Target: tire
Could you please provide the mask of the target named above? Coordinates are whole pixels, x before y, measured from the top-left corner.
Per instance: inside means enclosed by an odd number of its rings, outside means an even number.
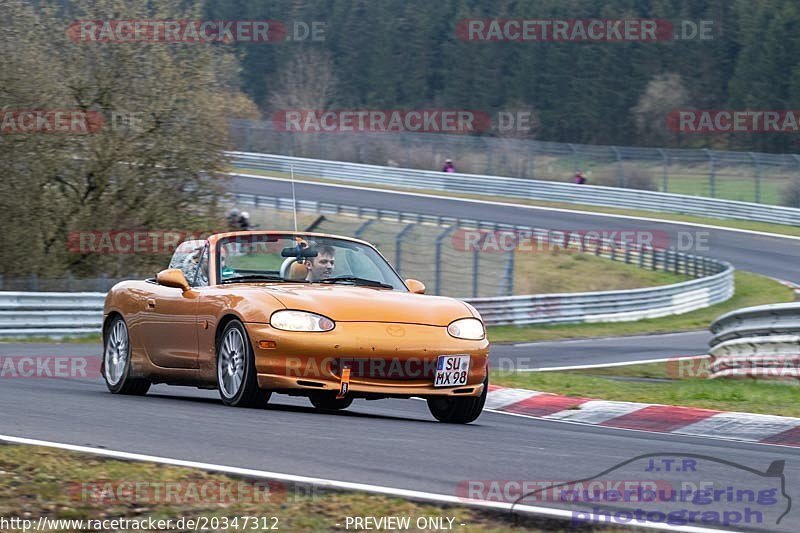
[[[430,398],[427,401],[430,412],[438,421],[445,423],[452,423],[465,424],[475,421],[480,415],[484,407],[488,391],[489,382],[487,377],[484,382],[484,388],[482,394],[477,397],[452,397]]]
[[[111,322],[104,332],[103,371],[103,376],[108,389],[112,394],[135,395],[145,395],[152,384],[146,379],[130,377],[131,361],[131,352],[129,332],[126,324],[122,317],[116,316]]]
[[[218,340],[217,347],[217,387],[222,401],[225,405],[237,407],[265,407],[272,393],[263,391],[258,387],[254,356],[251,343],[243,324],[238,320],[232,320],[225,327]]]
[[[309,400],[316,409],[327,411],[334,411],[346,409],[353,403],[353,397],[346,397],[342,399],[336,399],[336,393],[319,393],[310,395]]]

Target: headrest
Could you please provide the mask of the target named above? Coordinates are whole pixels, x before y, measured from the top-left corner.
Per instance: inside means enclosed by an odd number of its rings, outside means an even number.
[[[290,266],[288,274],[285,279],[296,281],[300,280],[304,280],[308,277],[309,269],[305,264],[294,261]]]

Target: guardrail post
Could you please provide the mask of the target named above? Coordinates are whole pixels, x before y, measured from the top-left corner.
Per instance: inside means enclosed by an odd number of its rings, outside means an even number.
[[[401,230],[398,234],[396,238],[396,255],[395,268],[399,274],[401,269],[402,249],[402,242],[406,234],[409,230],[415,226],[415,223],[410,223]]]
[[[375,220],[376,219],[368,219],[368,220],[356,229],[354,233],[354,237],[359,238],[360,238],[363,233]]]
[[[697,257],[696,255],[692,255],[692,273],[693,271],[692,277],[697,278],[698,276],[698,264]]]
[[[573,162],[574,172],[577,173],[580,169],[579,165],[578,164],[578,159],[577,150],[573,144],[568,144],[567,146],[569,147],[572,152],[573,156]]]
[[[711,198],[716,198],[716,172],[714,156],[712,152],[708,149],[703,149],[709,159],[709,192]]]
[[[616,160],[616,169],[617,187],[624,187],[625,181],[622,166],[622,160],[620,152],[617,147],[611,145],[610,149],[614,152]]]
[[[638,253],[639,255],[638,260],[638,264],[639,268],[643,268],[644,266],[644,245],[639,243],[638,248]]]
[[[29,290],[32,291],[38,291],[39,286],[38,279],[38,275],[35,273],[30,276],[29,283]]]
[[[758,160],[756,156],[753,152],[748,152],[754,164],[755,174],[755,203],[761,203],[761,180],[760,165]]]
[[[506,265],[506,296],[513,296],[514,266],[514,258],[515,250],[513,247],[508,253],[508,259]]]
[[[488,234],[483,234],[479,239],[476,246],[473,251],[473,270],[472,289],[473,297],[476,298],[478,297],[479,279],[479,255],[483,242]]]
[[[441,295],[441,247],[443,239],[456,228],[452,226],[447,228],[437,236],[435,244],[435,274],[434,295]]]
[[[660,148],[658,150],[662,157],[663,161],[662,189],[662,192],[668,192],[668,186],[669,164],[669,159],[664,150]]]
[[[657,267],[656,260],[657,262],[656,255],[656,249],[652,247],[650,248],[651,252],[651,270],[655,271],[656,269],[657,271]]]

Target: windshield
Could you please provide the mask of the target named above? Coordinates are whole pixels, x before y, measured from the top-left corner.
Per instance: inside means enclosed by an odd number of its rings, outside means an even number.
[[[338,238],[283,234],[255,234],[244,237],[232,237],[219,240],[217,246],[217,278],[220,283],[234,283],[244,281],[288,281],[305,283],[346,284],[390,289],[407,292],[404,283],[382,256],[373,247]]]

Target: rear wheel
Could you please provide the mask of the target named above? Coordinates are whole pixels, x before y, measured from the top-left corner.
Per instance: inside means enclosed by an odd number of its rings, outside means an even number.
[[[351,397],[346,397],[342,399],[337,399],[335,393],[317,393],[310,396],[309,399],[314,407],[320,410],[334,411],[335,410],[342,410],[347,408],[352,404],[353,398]]]
[[[430,412],[438,421],[446,423],[459,423],[464,424],[472,422],[478,418],[482,412],[487,396],[489,383],[488,375],[484,382],[484,388],[482,394],[477,397],[452,397],[430,398],[427,401]]]
[[[136,395],[145,395],[151,386],[150,382],[146,379],[130,377],[131,361],[131,351],[128,328],[122,317],[116,316],[105,330],[103,365],[103,376],[109,391],[115,394]]]
[[[258,387],[253,350],[246,331],[242,323],[236,319],[226,325],[219,339],[217,350],[217,366],[218,388],[222,401],[226,405],[240,407],[264,407],[268,403],[271,393],[263,391]]]

